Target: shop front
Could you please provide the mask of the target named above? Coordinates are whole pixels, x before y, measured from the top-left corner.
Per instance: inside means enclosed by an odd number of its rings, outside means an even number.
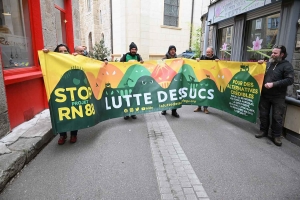
[[[297,98],[297,89],[299,92],[300,64],[300,21],[300,1],[294,0],[220,0],[210,5],[207,17],[207,21],[212,31],[210,42],[215,49],[217,56],[222,60],[256,62],[259,60],[269,60],[274,45],[282,45],[286,46],[288,53],[287,60],[292,63],[295,71],[295,81],[293,85],[288,88],[287,97],[287,112],[285,118],[285,128],[290,129],[298,136],[300,145],[300,123],[295,119],[300,119],[300,109],[293,108],[293,115],[289,114],[291,108],[291,104],[300,106],[300,102]],[[291,121],[296,122],[291,124]]]
[[[2,113],[7,107],[8,120],[6,125],[1,121],[1,126],[8,126],[12,129],[25,121],[32,119],[35,115],[48,107],[41,69],[39,64],[37,51],[45,48],[49,48],[53,50],[57,44],[64,43],[68,45],[73,51],[74,43],[72,16],[72,11],[74,6],[71,0],[53,0],[49,1],[43,0],[0,0],[0,51],[3,76],[3,88],[1,88],[6,98],[6,105],[0,107]],[[78,3],[75,3],[75,7],[78,7]]]

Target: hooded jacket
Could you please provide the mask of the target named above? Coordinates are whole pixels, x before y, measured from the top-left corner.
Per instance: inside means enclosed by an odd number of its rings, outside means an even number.
[[[132,48],[136,48],[137,51],[138,49],[135,43],[133,41],[129,46],[129,52],[128,52],[121,57],[120,62],[127,62],[126,58],[128,54],[129,55],[133,57],[137,56],[136,57],[136,60],[139,62],[143,60],[141,56],[137,53],[134,55],[133,56],[130,52]]]
[[[294,72],[293,67],[290,62],[286,60],[283,60],[277,63],[272,63],[268,62],[263,82],[261,95],[263,96],[280,97],[284,97],[286,96],[287,86],[292,85],[294,81]],[[264,85],[269,82],[273,82],[273,87],[269,89],[265,88]]]
[[[170,45],[168,49],[168,52],[166,53],[164,58],[162,59],[168,59],[177,58],[176,49],[177,48],[173,45]],[[173,56],[170,55],[170,51],[171,49],[175,49],[175,55]]]

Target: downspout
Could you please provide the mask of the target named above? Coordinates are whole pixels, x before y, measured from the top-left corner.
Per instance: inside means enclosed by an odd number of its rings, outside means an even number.
[[[193,27],[193,22],[194,8],[194,0],[192,0],[192,5],[191,20],[190,35],[189,48],[191,48],[192,42]]]
[[[209,32],[209,28],[208,24],[209,22],[207,21],[207,17],[206,15],[205,24],[204,39],[203,49],[203,53],[202,54],[204,55],[208,46]],[[216,54],[216,52],[213,53]]]
[[[111,54],[113,54],[113,23],[112,20],[113,22],[112,17],[112,0],[110,0],[110,22],[111,36]],[[112,61],[114,61],[114,59],[112,56]]]

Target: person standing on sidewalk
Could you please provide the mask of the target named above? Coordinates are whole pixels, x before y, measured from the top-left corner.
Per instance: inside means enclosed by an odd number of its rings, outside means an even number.
[[[68,47],[64,44],[61,44],[57,45],[57,46],[54,51],[55,52],[66,54],[70,54],[70,51]],[[65,142],[67,138],[67,133],[65,132],[60,132],[62,133],[58,133],[60,134],[60,139],[59,137],[58,143],[59,145],[63,145]],[[71,132],[70,143],[76,143],[77,139],[77,134],[78,130],[74,130],[72,131]],[[45,53],[47,53],[50,51],[47,49],[43,49],[44,54]],[[78,55],[74,53],[73,53],[74,56]]]
[[[137,52],[138,49],[136,44],[134,42],[130,42],[132,43],[129,46],[129,52],[125,54],[123,54],[122,58],[121,56],[120,62],[133,62],[137,61],[141,63],[143,63],[144,62],[142,58]],[[136,115],[131,115],[132,120],[137,118]],[[130,118],[129,116],[124,116],[125,121],[126,120]]]
[[[281,45],[274,45],[272,52],[271,57],[268,62],[264,78],[263,85],[261,93],[259,105],[260,123],[260,132],[255,135],[256,138],[267,137],[270,124],[270,112],[272,106],[272,118],[271,131],[273,143],[278,146],[282,146],[281,137],[282,130],[283,124],[283,117],[285,110],[285,98],[287,90],[287,86],[293,84],[294,80],[294,72],[293,67],[289,61],[285,60],[287,54],[286,47]],[[263,63],[263,59],[257,62],[259,63]]]
[[[202,55],[199,60],[199,58],[196,59],[198,63],[201,60],[212,60],[219,61],[219,59],[215,54],[214,56],[214,51],[213,47],[208,47],[206,50],[206,55]],[[209,106],[203,106],[204,110],[205,115],[206,114],[209,114],[208,107]],[[201,112],[202,110],[201,111],[201,107],[200,105],[193,111],[196,112]]]
[[[162,59],[172,59],[177,58],[176,51],[176,47],[174,45],[170,45],[168,49],[168,52],[166,53],[164,58]],[[177,109],[172,109],[172,116],[179,118],[180,117],[178,113],[177,114]],[[160,113],[163,115],[166,115],[166,110],[164,110]]]

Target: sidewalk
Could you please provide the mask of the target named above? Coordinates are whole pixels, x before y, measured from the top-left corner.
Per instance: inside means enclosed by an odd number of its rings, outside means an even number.
[[[52,128],[51,123],[49,110],[48,109],[38,114],[32,119],[20,125],[13,129],[11,133],[0,139],[0,192],[4,189],[6,184],[28,163],[42,150],[43,146],[49,142],[54,136],[52,132]]]

